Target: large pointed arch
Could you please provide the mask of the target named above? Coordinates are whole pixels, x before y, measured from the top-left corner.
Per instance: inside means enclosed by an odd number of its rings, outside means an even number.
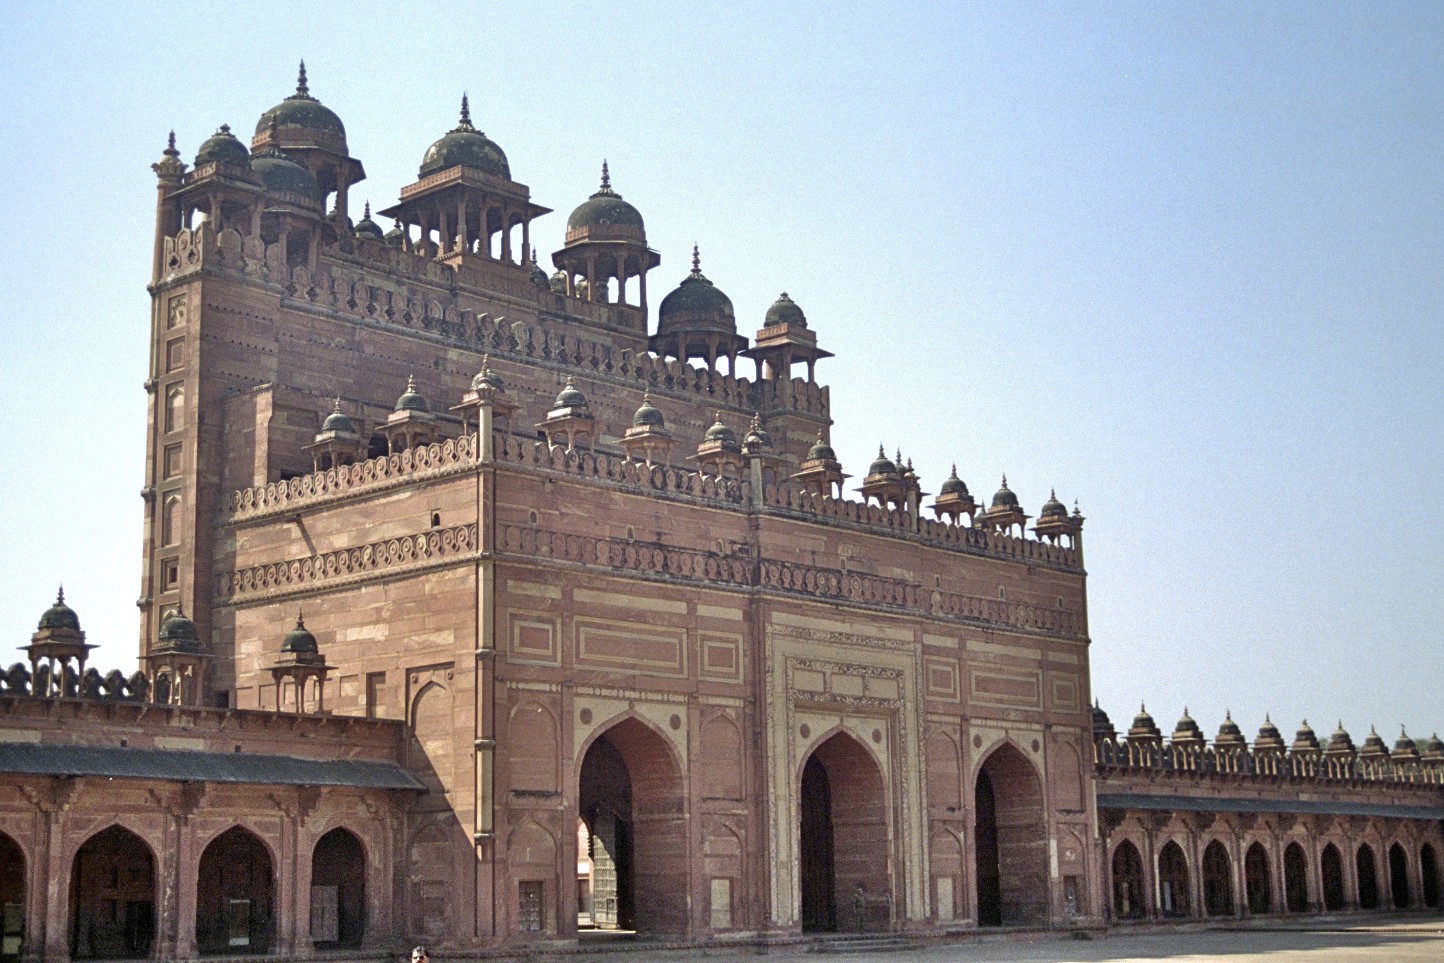
[[[1358,888],[1358,900],[1360,908],[1370,910],[1379,908],[1379,894],[1376,856],[1373,849],[1367,842],[1360,845],[1356,853],[1356,868]]]
[[[1322,850],[1320,860],[1324,908],[1330,912],[1336,912],[1345,908],[1345,901],[1342,857],[1337,847],[1330,841]]]
[[[1402,845],[1396,842],[1389,847],[1388,854],[1390,881],[1390,890],[1393,906],[1397,909],[1406,909],[1411,902],[1407,854]]]
[[[362,945],[365,921],[366,858],[364,848],[359,838],[347,828],[337,827],[324,834],[317,842],[312,853],[310,933],[313,944],[318,949],[358,948]]]
[[[1255,841],[1247,849],[1244,862],[1245,876],[1245,887],[1249,913],[1253,915],[1265,914],[1271,911],[1271,872],[1267,851],[1262,843]]]
[[[1308,872],[1307,858],[1301,845],[1297,842],[1291,842],[1285,847],[1284,858],[1285,903],[1288,911],[1292,913],[1305,912],[1309,905]]]
[[[891,892],[887,793],[880,765],[867,748],[850,733],[840,729],[822,737],[805,760],[799,778],[799,887],[804,931],[876,931],[891,927],[890,904],[886,896]]]
[[[112,825],[88,838],[77,850],[73,860],[70,884],[70,936],[71,956],[75,959],[139,959],[150,955],[156,927],[156,872],[154,855],[149,846],[136,834],[118,825]]]
[[[204,954],[263,953],[269,951],[275,932],[275,883],[272,853],[260,838],[243,826],[234,826],[214,838],[203,850],[198,865],[196,916],[196,936],[198,949]]]
[[[1209,916],[1233,915],[1232,864],[1225,846],[1220,840],[1212,840],[1204,850],[1202,862],[1202,873],[1204,904],[1205,913]]]
[[[19,959],[24,951],[24,924],[26,901],[26,878],[27,864],[24,852],[16,841],[6,834],[0,831],[0,962],[9,963]]]
[[[1115,847],[1110,864],[1113,896],[1113,912],[1116,919],[1142,919],[1146,911],[1143,861],[1137,847],[1130,841],[1125,839]]]
[[[1042,782],[1033,764],[1011,743],[1001,743],[988,754],[978,770],[974,791],[977,922],[981,925],[1030,925],[1046,922],[1049,916],[1049,859]]]
[[[1160,910],[1164,916],[1178,917],[1190,915],[1189,866],[1183,850],[1176,841],[1169,840],[1159,851],[1158,862],[1158,872],[1160,899]]]

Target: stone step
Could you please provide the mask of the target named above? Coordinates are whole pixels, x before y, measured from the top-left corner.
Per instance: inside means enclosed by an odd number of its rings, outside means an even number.
[[[882,953],[920,949],[923,944],[907,938],[890,934],[880,934],[873,936],[864,935],[815,938],[807,950],[812,953],[825,954]]]

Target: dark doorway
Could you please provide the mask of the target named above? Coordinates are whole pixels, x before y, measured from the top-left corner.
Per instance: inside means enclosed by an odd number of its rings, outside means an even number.
[[[12,963],[20,958],[24,947],[25,883],[26,866],[24,856],[18,845],[7,835],[0,833],[0,961]]]
[[[1033,925],[1046,922],[1049,916],[1049,858],[1044,822],[1041,784],[1033,767],[1017,749],[1006,744],[989,756],[979,773],[975,786],[975,859],[979,925]]]
[[[1143,863],[1137,848],[1129,841],[1125,840],[1115,849],[1112,860],[1113,907],[1115,916],[1121,919],[1140,919],[1145,913]]]
[[[1178,917],[1189,915],[1189,878],[1187,862],[1183,852],[1177,843],[1170,841],[1161,849],[1158,860],[1161,911],[1165,916]]]
[[[888,864],[889,834],[886,819],[887,810],[881,773],[869,752],[849,735],[839,733],[819,744],[803,767],[800,790],[799,863],[803,929],[810,932],[849,931],[885,931],[891,928],[891,903]]]
[[[361,844],[355,835],[343,828],[336,828],[325,834],[317,843],[313,851],[312,864],[310,933],[317,949],[357,948],[362,945],[365,917],[365,858]]]
[[[1422,894],[1424,903],[1428,908],[1439,908],[1440,891],[1439,869],[1434,850],[1431,845],[1426,843],[1422,846],[1420,854],[1422,881]]]
[[[1377,909],[1379,905],[1379,895],[1376,858],[1372,848],[1366,843],[1358,848],[1356,859],[1358,882],[1358,895],[1360,908],[1370,910]]]
[[[1245,856],[1245,881],[1249,912],[1256,915],[1269,913],[1271,909],[1271,877],[1267,852],[1260,843],[1255,842],[1248,849]]]
[[[1305,912],[1308,907],[1307,862],[1302,847],[1297,843],[1291,843],[1285,848],[1284,859],[1285,894],[1286,906],[1289,912]]]
[[[1205,848],[1202,862],[1205,911],[1208,916],[1232,915],[1233,909],[1230,860],[1223,844],[1216,839]]]
[[[1344,887],[1341,855],[1335,845],[1331,843],[1326,845],[1321,855],[1321,870],[1325,910],[1335,912],[1343,909],[1345,905]]]
[[[1398,909],[1407,908],[1410,904],[1410,897],[1406,855],[1400,844],[1396,843],[1389,848],[1389,859],[1391,894],[1394,907]]]
[[[197,902],[196,937],[200,952],[208,954],[264,953],[269,950],[274,935],[273,874],[271,858],[263,843],[252,832],[237,826],[220,835],[206,847],[199,862]]]
[[[688,922],[688,885],[685,798],[678,766],[665,740],[637,719],[625,719],[594,740],[583,759],[579,776],[579,814],[589,831],[593,869],[593,912],[597,927],[653,934],[685,934]]]
[[[149,956],[155,930],[155,876],[154,859],[148,847],[138,836],[118,826],[113,826],[93,836],[82,845],[74,858],[71,881],[71,954],[73,958],[135,959]]]

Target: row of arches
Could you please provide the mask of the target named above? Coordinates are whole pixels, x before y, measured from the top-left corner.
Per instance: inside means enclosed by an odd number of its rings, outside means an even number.
[[[1417,856],[1421,892],[1411,891],[1410,853],[1399,841],[1389,845],[1382,863],[1370,843],[1360,843],[1352,856],[1353,875],[1345,874],[1346,859],[1338,845],[1329,841],[1319,853],[1319,883],[1313,886],[1306,849],[1295,840],[1285,845],[1282,856],[1282,902],[1278,902],[1272,858],[1262,842],[1252,842],[1243,855],[1242,901],[1235,901],[1233,861],[1225,844],[1216,838],[1205,847],[1195,876],[1182,846],[1170,839],[1158,852],[1155,896],[1151,899],[1144,862],[1137,846],[1126,838],[1114,847],[1110,862],[1113,916],[1119,919],[1142,919],[1150,916],[1181,917],[1196,915],[1192,898],[1195,878],[1201,888],[1200,908],[1204,916],[1258,915],[1281,912],[1302,913],[1321,908],[1325,911],[1403,909],[1419,904],[1432,908],[1440,907],[1440,869],[1435,849],[1429,842],[1420,845]]]
[[[155,853],[142,838],[120,825],[112,825],[88,837],[75,851],[68,883],[68,946],[72,959],[139,959],[151,956],[157,928],[158,874]],[[196,869],[196,942],[199,953],[217,955],[267,953],[274,940],[276,878],[273,856],[263,841],[244,827],[234,826],[213,838],[203,850]],[[316,948],[360,948],[365,924],[365,855],[359,838],[342,827],[322,835],[313,848],[310,935]],[[20,958],[24,949],[27,898],[44,898],[27,892],[26,857],[14,839],[0,832],[0,959]]]

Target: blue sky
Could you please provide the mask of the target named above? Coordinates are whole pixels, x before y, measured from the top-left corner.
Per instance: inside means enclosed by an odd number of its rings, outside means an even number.
[[[307,59],[312,92],[341,116],[369,175],[357,198],[385,207],[414,176],[425,147],[454,124],[460,93],[538,202],[555,209],[532,232],[544,254],[560,246],[566,212],[593,192],[604,156],[615,188],[640,209],[663,263],[649,278],[654,304],[685,275],[692,242],[750,334],[780,290],[791,293],[834,358],[818,370],[832,388],[835,448],[855,473],[882,443],[911,457],[932,492],[954,462],[976,496],[990,497],[1003,473],[1034,515],[1052,489],[1085,512],[1094,693],[1123,725],[1143,700],[1165,728],[1187,707],[1211,735],[1227,707],[1250,735],[1268,713],[1288,733],[1305,717],[1325,735],[1340,718],[1355,736],[1444,730],[1439,645],[1444,614],[1444,511],[1440,511],[1444,279],[1444,8],[1434,4],[592,4],[257,4],[176,9],[147,3],[25,5],[10,11],[0,65],[0,181],[10,188],[0,256],[7,372],[0,385],[11,445],[0,510],[5,542],[0,646],[23,645],[62,579],[105,666],[133,656],[137,629],[148,279],[156,160],[172,127],[185,159],[222,122],[248,137],[258,115],[293,90],[296,60]]]

